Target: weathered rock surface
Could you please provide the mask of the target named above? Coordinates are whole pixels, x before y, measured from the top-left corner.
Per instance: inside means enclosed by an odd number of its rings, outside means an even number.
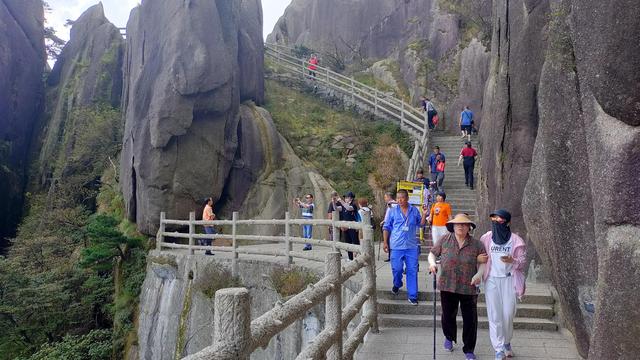
[[[0,64],[0,248],[5,246],[5,237],[13,235],[17,224],[20,218],[23,205],[23,195],[27,180],[28,155],[32,133],[40,112],[43,96],[42,75],[45,67],[46,56],[44,46],[43,4],[38,0],[0,0]]]
[[[259,103],[263,100],[262,74],[261,9],[259,1],[221,2],[198,0],[185,3],[162,4],[146,0],[132,12],[127,28],[128,47],[125,64],[125,88],[124,93],[125,129],[121,165],[122,182],[128,217],[137,222],[139,229],[146,233],[152,233],[157,228],[160,211],[166,211],[168,215],[185,217],[189,210],[195,209],[201,199],[212,195],[217,198],[222,194],[233,166],[238,166],[244,160],[235,156],[239,146],[240,100],[253,100]],[[254,179],[247,178],[235,185],[246,192]]]
[[[461,7],[469,6],[470,10],[463,13],[448,13],[439,2],[431,0],[405,1],[345,1],[293,0],[266,40],[289,45],[304,45],[320,51],[327,60],[323,64],[329,63],[332,57],[338,56],[349,62],[388,60],[397,63],[403,84],[397,84],[397,88],[407,88],[412,101],[417,104],[420,95],[425,94],[434,100],[443,120],[443,124],[449,129],[456,129],[460,103],[469,103],[474,107],[479,123],[481,118],[482,92],[487,73],[489,55],[478,40],[476,45],[468,39],[474,31],[479,36],[484,35],[478,26],[491,17],[491,2],[464,1]],[[476,29],[470,30],[469,23],[475,23]]]
[[[558,292],[562,322],[574,333],[579,352],[590,359],[634,359],[640,348],[636,340],[640,318],[640,302],[637,298],[640,281],[640,242],[640,203],[635,200],[640,193],[637,166],[640,162],[640,129],[637,122],[637,111],[640,107],[637,88],[638,62],[631,54],[640,51],[637,39],[640,35],[640,8],[626,0],[605,3],[564,0],[560,1],[494,1],[494,28],[491,71],[484,99],[485,120],[480,128],[483,154],[479,212],[482,220],[494,207],[506,207],[512,209],[514,229],[527,237],[535,246]],[[633,57],[629,62],[622,63],[626,57]]]
[[[230,261],[217,260],[212,257],[163,254],[153,250],[149,256],[147,271],[140,298],[140,306],[138,326],[139,360],[157,360],[181,358],[195,353],[212,344],[214,331],[213,326],[214,304],[212,282],[221,282],[210,277],[220,273],[211,269],[230,268]],[[251,355],[251,359],[294,359],[311,338],[319,333],[324,323],[324,306],[318,306],[306,314],[304,320],[300,320],[272,339],[266,349],[259,349]],[[281,301],[281,297],[273,288],[268,279],[275,264],[264,262],[243,260],[239,263],[243,271],[239,273],[242,286],[247,287],[253,300],[250,315],[254,319],[273,308],[276,302]]]
[[[47,97],[46,112],[47,116],[41,136],[42,145],[39,154],[39,175],[43,184],[47,183],[53,177],[59,180],[66,171],[55,167],[66,164],[65,158],[69,157],[74,145],[77,132],[93,119],[71,115],[79,109],[106,106],[116,109],[120,107],[120,101],[122,93],[122,64],[124,52],[124,41],[117,27],[106,19],[102,4],[98,4],[86,10],[74,23],[70,33],[70,39],[64,47],[47,80]],[[60,156],[63,161],[57,161]]]

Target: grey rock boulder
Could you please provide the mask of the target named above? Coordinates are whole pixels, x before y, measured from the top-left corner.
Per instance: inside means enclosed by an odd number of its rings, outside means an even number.
[[[166,211],[169,216],[183,216],[200,205],[201,199],[212,195],[218,199],[222,193],[233,165],[243,159],[235,159],[238,142],[239,106],[241,100],[263,101],[262,75],[263,71],[260,3],[256,1],[233,2],[197,0],[186,2],[173,2],[168,4],[146,1],[132,11],[127,28],[128,47],[125,64],[124,110],[125,122],[124,142],[121,160],[121,177],[128,217],[136,222],[140,231],[152,233],[158,228],[159,211]]]
[[[13,236],[21,215],[23,204],[23,195],[27,181],[28,157],[32,133],[41,111],[44,89],[42,83],[42,77],[46,63],[46,57],[44,45],[44,17],[42,3],[38,0],[0,0],[0,46],[2,50],[0,56],[0,248],[5,245],[5,237]]]

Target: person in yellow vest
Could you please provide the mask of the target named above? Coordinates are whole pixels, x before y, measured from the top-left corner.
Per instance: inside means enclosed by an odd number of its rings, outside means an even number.
[[[203,211],[202,220],[211,221],[215,220],[216,216],[213,211],[213,199],[210,197],[206,199],[206,203]],[[210,239],[199,239],[200,245],[207,246],[212,246],[213,237]],[[204,226],[205,234],[216,234],[216,229],[212,226]],[[205,251],[205,255],[215,255],[209,250]]]

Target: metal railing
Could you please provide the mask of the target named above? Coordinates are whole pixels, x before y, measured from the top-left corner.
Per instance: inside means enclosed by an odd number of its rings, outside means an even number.
[[[192,255],[197,249],[232,253],[232,273],[237,276],[239,255],[260,255],[283,256],[289,265],[296,258],[325,262],[324,277],[284,303],[278,305],[256,319],[251,319],[251,298],[246,288],[231,288],[218,290],[215,294],[214,315],[214,344],[186,358],[190,360],[199,359],[249,359],[251,353],[259,347],[265,347],[273,337],[304,316],[308,310],[319,304],[325,303],[325,327],[307,347],[303,349],[296,359],[311,359],[324,358],[332,360],[351,359],[368,331],[378,332],[375,263],[372,228],[368,216],[363,216],[366,220],[362,222],[339,221],[337,212],[333,213],[331,220],[291,219],[288,212],[283,220],[239,220],[237,211],[233,213],[232,220],[195,221],[195,213],[191,212],[189,220],[169,220],[163,211],[157,236],[157,250],[186,249]],[[332,241],[291,236],[291,227],[300,225],[326,226],[332,228]],[[284,235],[269,236],[240,234],[239,226],[284,225]],[[351,301],[343,308],[342,297],[342,285],[360,272],[362,276],[361,288]],[[363,235],[360,245],[339,242],[340,228],[361,230]],[[326,247],[332,250],[322,258],[309,252],[293,251],[293,243],[311,244],[315,247]],[[196,234],[196,226],[222,226],[231,226],[231,234]],[[212,239],[231,239],[231,246],[218,246],[196,245],[196,239]],[[343,331],[362,309],[362,319],[347,339],[343,341]],[[238,246],[241,240],[271,243],[269,249],[252,246]],[[353,260],[342,267],[340,250],[357,253]],[[188,227],[188,233],[177,231],[166,231],[167,225]],[[187,244],[166,242],[166,238],[189,239]]]
[[[358,81],[353,78],[340,74],[320,65],[315,65],[314,75],[310,73],[309,66],[313,65],[306,60],[295,56],[292,48],[277,44],[265,43],[265,55],[274,60],[277,65],[285,68],[295,74],[299,74],[304,80],[316,81],[321,85],[340,92],[354,104],[362,104],[373,108],[374,115],[383,117],[399,123],[402,130],[412,135],[415,139],[414,149],[407,172],[406,180],[412,180],[417,169],[423,167],[425,156],[428,152],[429,134],[427,115],[422,109],[417,109],[404,101]]]

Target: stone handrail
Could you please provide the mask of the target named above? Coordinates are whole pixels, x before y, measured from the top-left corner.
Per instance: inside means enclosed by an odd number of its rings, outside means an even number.
[[[429,131],[426,112],[414,108],[403,100],[387,94],[375,88],[357,81],[352,77],[345,76],[320,65],[315,65],[316,67],[314,79],[323,85],[338,91],[351,98],[353,104],[357,100],[374,108],[374,114],[379,114],[399,123],[402,130],[412,135],[415,139],[414,151],[411,157],[406,179],[412,180],[417,169],[423,166],[426,154],[428,154]],[[298,74],[304,79],[313,79],[308,73],[308,68],[310,64],[307,60],[293,56],[293,49],[279,44],[265,43],[265,55],[275,60],[276,64]]]
[[[325,262],[324,277],[295,296],[255,319],[251,320],[251,298],[247,289],[243,288],[220,289],[215,293],[214,316],[214,344],[184,359],[194,360],[214,359],[218,360],[249,359],[251,353],[259,347],[265,347],[273,337],[304,316],[308,310],[319,304],[325,303],[325,329],[298,355],[297,359],[310,359],[325,358],[333,360],[352,359],[356,349],[368,331],[378,332],[375,263],[372,226],[366,213],[363,222],[339,221],[337,212],[333,212],[331,220],[290,219],[288,212],[283,220],[239,220],[237,211],[233,213],[231,220],[197,221],[192,211],[189,220],[169,220],[163,211],[157,236],[157,249],[187,249],[191,255],[195,250],[232,251],[232,272],[237,276],[239,254],[285,256],[287,264],[292,264],[294,258]],[[310,224],[316,226],[330,226],[333,230],[333,241],[291,237],[291,225]],[[238,235],[238,225],[279,225],[285,227],[284,236]],[[352,300],[343,308],[342,297],[342,285],[358,273],[362,273],[362,286]],[[332,248],[324,259],[302,252],[292,251],[292,243],[310,243],[316,246]],[[339,242],[340,228],[358,229],[364,233],[360,245],[348,244]],[[196,234],[195,227],[231,224],[231,234]],[[211,246],[195,245],[195,239],[209,239],[213,237],[232,240],[232,246]],[[238,240],[244,240],[274,242],[274,249],[267,250],[238,245]],[[361,321],[343,343],[343,331],[362,309]],[[343,268],[339,250],[353,251],[359,254]],[[188,233],[166,230],[167,225],[188,226]],[[167,237],[188,239],[188,244],[179,244],[164,241]],[[279,244],[283,245],[282,249],[275,248]]]

